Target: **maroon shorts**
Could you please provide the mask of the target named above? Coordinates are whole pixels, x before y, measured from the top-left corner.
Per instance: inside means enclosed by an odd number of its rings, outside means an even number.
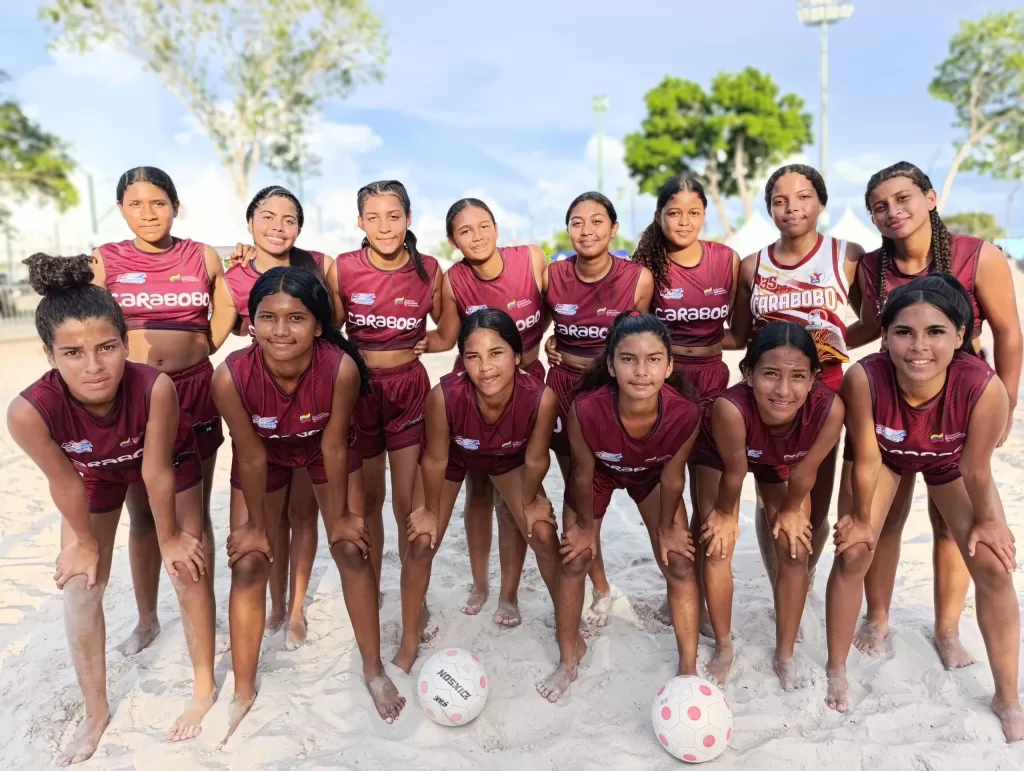
[[[267,483],[266,492],[271,493],[281,490],[290,483],[293,468],[301,467],[307,469],[311,483],[315,485],[322,485],[327,483],[327,477],[321,453],[317,452],[309,458],[296,457],[296,466],[286,466],[267,461]],[[348,474],[354,473],[362,467],[362,457],[356,449],[350,445],[348,455]],[[230,474],[230,483],[233,488],[241,490],[242,488],[236,460],[233,456]]]
[[[551,448],[557,455],[570,456],[570,447],[567,430],[568,416],[575,397],[575,392],[582,381],[585,372],[564,367],[552,367],[547,371],[546,385],[551,388],[558,400],[558,416],[551,442]]]
[[[83,477],[89,502],[90,513],[97,514],[120,510],[124,503],[130,483],[106,481],[84,472]],[[181,453],[173,458],[172,462],[175,472],[175,492],[180,493],[193,487],[203,481],[202,466],[198,455],[194,450]]]
[[[544,365],[539,358],[525,367],[520,367],[523,371],[537,379],[541,382],[545,382],[546,372]]]
[[[360,397],[356,405],[357,437],[356,447],[362,458],[376,457],[386,450],[393,451],[420,444],[424,429],[426,399],[431,388],[429,377],[419,358],[397,367],[372,369],[371,393]]]
[[[692,462],[696,465],[714,469],[720,471],[724,471],[724,466],[715,448],[702,431],[699,436],[692,455]],[[789,476],[790,466],[786,465],[775,466],[748,462],[748,472],[753,474],[755,481],[768,484],[777,484],[788,480]]]
[[[712,400],[728,387],[729,377],[729,367],[723,362],[721,354],[711,357],[701,358],[673,355],[674,372],[679,374],[683,377],[686,388],[684,393],[691,394],[694,401],[701,404]]]
[[[660,474],[652,475],[636,480],[626,480],[610,477],[596,469],[593,476],[593,515],[595,519],[601,519],[605,514],[613,493],[617,489],[624,489],[633,501],[638,504],[645,500],[658,486],[660,482]],[[578,511],[570,484],[565,491],[565,501],[574,511]]]
[[[525,464],[525,450],[512,455],[498,456],[483,456],[471,455],[464,451],[453,442],[450,445],[448,463],[445,474],[445,480],[461,483],[468,473],[479,474],[490,476],[499,476],[509,473]]]
[[[178,395],[180,414],[189,421],[197,440],[199,457],[203,461],[214,456],[224,440],[222,422],[212,397],[212,378],[214,370],[211,360],[207,359],[197,364],[170,374]]]
[[[817,378],[820,382],[830,388],[833,392],[837,393],[840,389],[844,374],[842,362],[831,361],[823,364]]]

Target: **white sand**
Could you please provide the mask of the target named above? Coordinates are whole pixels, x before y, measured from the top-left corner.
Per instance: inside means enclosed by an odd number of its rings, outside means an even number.
[[[357,651],[341,595],[337,572],[322,538],[308,598],[309,644],[293,652],[284,652],[280,633],[264,642],[257,703],[226,748],[218,751],[233,685],[228,651],[227,602],[230,579],[222,554],[227,527],[229,449],[220,453],[213,506],[218,552],[216,587],[218,602],[217,677],[223,689],[199,739],[177,745],[164,741],[165,732],[188,699],[191,673],[174,593],[164,576],[159,607],[164,630],[151,648],[128,660],[113,649],[133,628],[136,618],[127,553],[128,517],[122,517],[106,599],[109,691],[113,717],[94,758],[81,767],[112,769],[394,769],[595,769],[672,768],[678,764],[659,747],[650,730],[649,711],[654,692],[676,669],[676,653],[672,631],[653,618],[665,589],[639,516],[627,496],[616,492],[603,532],[609,580],[624,594],[615,603],[609,628],[592,644],[580,677],[563,701],[553,706],[538,697],[533,684],[557,663],[551,605],[531,555],[528,559],[520,595],[525,621],[517,630],[498,629],[491,621],[499,579],[496,554],[491,559],[492,598],[477,618],[461,615],[469,573],[464,530],[458,513],[436,558],[429,598],[442,632],[424,652],[455,645],[479,652],[488,667],[492,688],[486,711],[469,727],[448,730],[430,723],[415,702],[412,679],[387,666],[410,703],[394,727],[377,718],[362,682]],[[748,478],[742,503],[742,535],[734,558],[736,667],[727,691],[737,719],[730,750],[715,763],[718,769],[950,771],[1024,769],[1024,746],[1008,747],[987,705],[993,689],[971,597],[962,624],[962,638],[981,663],[955,673],[944,671],[931,645],[932,605],[931,536],[920,481],[906,535],[893,612],[892,658],[876,662],[853,651],[850,658],[852,713],[841,717],[824,706],[824,587],[832,561],[831,548],[822,558],[797,654],[807,659],[817,675],[813,689],[785,694],[771,668],[774,634],[769,587],[760,562],[753,527],[753,488]],[[5,428],[0,433],[0,748],[3,769],[47,767],[73,734],[84,709],[66,649],[61,596],[51,579],[59,541],[59,519],[41,473],[17,450]],[[1024,408],[1018,408],[1014,433],[993,463],[1010,526],[1024,542]],[[1,344],[3,405],[46,369],[39,342]],[[384,659],[389,660],[398,645],[399,619],[396,528],[388,506],[382,619]],[[451,355],[425,357],[434,381],[450,368]],[[563,486],[554,464],[545,484],[558,504]],[[706,662],[711,649],[703,638],[698,662]],[[1024,590],[1024,572],[1014,575],[1019,597]]]

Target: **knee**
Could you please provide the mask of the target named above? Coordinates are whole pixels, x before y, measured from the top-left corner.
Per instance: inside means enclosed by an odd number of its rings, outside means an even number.
[[[975,550],[975,556],[969,559],[969,565],[971,576],[977,587],[976,592],[981,593],[995,590],[1008,583],[1012,586],[1012,578],[998,557],[986,546],[979,543]]]
[[[155,521],[151,510],[147,506],[140,510],[133,510],[133,507],[129,507],[130,531],[130,536],[147,536],[156,534]]]
[[[794,569],[802,567],[806,569],[809,562],[809,554],[807,549],[799,541],[795,545],[795,550],[791,549],[788,539],[781,538],[776,541],[776,552],[778,564],[781,569],[792,568]]]
[[[83,573],[72,577],[66,581],[63,587],[63,594],[65,606],[68,610],[79,611],[95,608],[96,605],[101,607],[106,585],[106,580],[99,580],[89,589],[87,583],[87,578]]]
[[[561,565],[562,571],[569,578],[583,579],[587,574],[595,556],[588,550],[582,554],[577,556],[568,562]]]
[[[662,569],[667,580],[677,582],[690,582],[696,579],[694,562],[687,558],[674,552],[670,552],[668,556],[668,565],[663,564]]]
[[[847,575],[858,575],[862,576],[867,573],[874,556],[865,543],[856,543],[845,550],[840,554],[836,555],[835,560],[836,569]]]
[[[232,568],[232,580],[233,586],[243,589],[252,589],[264,587],[270,573],[270,562],[262,552],[251,552],[244,555],[235,562]]]
[[[362,552],[358,546],[351,541],[345,540],[338,540],[330,549],[337,565],[342,568],[347,569],[358,569],[362,567],[366,561]]]
[[[559,542],[558,534],[555,527],[549,523],[541,522],[534,525],[531,538],[531,542],[535,550],[543,552],[554,551],[557,553]]]
[[[430,537],[426,535],[420,535],[410,543],[407,552],[405,559],[420,563],[431,563],[436,549],[431,548],[430,541]]]

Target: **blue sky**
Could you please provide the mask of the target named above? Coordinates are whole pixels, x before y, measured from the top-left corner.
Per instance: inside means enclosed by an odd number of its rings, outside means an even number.
[[[347,101],[328,104],[314,140],[325,161],[323,176],[306,184],[307,227],[303,242],[341,248],[356,241],[354,191],[367,180],[397,175],[413,193],[414,226],[426,247],[442,238],[444,210],[458,197],[476,193],[495,205],[503,235],[510,240],[542,239],[559,226],[569,200],[595,185],[594,94],[608,95],[605,191],[617,201],[626,234],[648,223],[654,206],[648,197],[637,198],[631,219],[628,191],[632,186],[621,160],[621,137],[640,125],[644,94],[668,73],[707,84],[716,72],[754,66],[771,73],[781,88],[803,96],[818,125],[818,36],[796,21],[796,2],[785,0],[724,0],[703,4],[641,0],[631,2],[548,0],[469,4],[451,1],[369,0],[388,30],[391,52],[384,83],[360,87]],[[28,2],[6,11],[0,39],[12,91],[38,121],[73,144],[75,157],[95,175],[101,212],[108,208],[117,174],[134,164],[160,165],[176,178],[186,209],[177,232],[221,244],[244,235],[243,215],[206,141],[158,81],[115,52],[103,51],[80,58],[49,53],[46,33]],[[902,158],[918,163],[940,187],[953,154],[952,108],[929,97],[926,88],[960,20],[1016,4],[992,0],[860,0],[853,18],[831,29],[830,186],[833,219],[849,204],[861,215],[864,184],[874,170]],[[986,209],[1005,222],[1010,185],[961,173],[946,211]],[[28,207],[17,212],[22,240],[53,240],[54,212]],[[86,206],[60,219],[62,247],[90,239]],[[126,236],[116,212],[103,222],[100,239]],[[1024,196],[1014,206],[1011,229],[1024,234]],[[817,147],[805,148],[810,162],[817,163]],[[272,180],[264,171],[254,184]]]

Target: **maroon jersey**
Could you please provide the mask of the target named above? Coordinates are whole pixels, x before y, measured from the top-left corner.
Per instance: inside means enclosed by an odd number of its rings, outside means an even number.
[[[150,366],[129,361],[125,363],[124,373],[112,409],[104,417],[95,417],[73,397],[57,370],[53,368],[20,394],[34,406],[49,427],[50,434],[79,472],[98,480],[118,484],[128,484],[142,480],[142,460],[152,387],[161,372]],[[195,437],[188,421],[183,414],[179,421],[173,452],[176,459],[196,450]]]
[[[636,286],[643,270],[642,266],[626,260],[613,258],[611,268],[604,278],[591,283],[579,281],[575,272],[576,256],[550,264],[548,271],[548,287],[546,302],[552,313],[554,332],[559,350],[580,357],[595,358],[601,354],[609,330],[617,314],[634,309]]]
[[[228,269],[225,273],[225,280],[230,291],[234,305],[241,322],[241,331],[246,332],[251,324],[248,307],[249,296],[253,287],[262,274],[256,268],[255,259],[247,264],[237,264]],[[308,253],[312,256],[322,279],[324,272],[325,255],[320,252],[312,251]]]
[[[314,344],[311,364],[292,393],[285,395],[267,369],[259,345],[253,344],[228,356],[226,362],[243,405],[250,414],[255,429],[263,441],[269,463],[283,467],[303,467],[318,462],[321,457],[321,434],[329,419],[338,371],[344,352],[330,343],[318,340]]]
[[[985,242],[979,238],[951,233],[951,254],[950,259],[952,276],[962,284],[969,294],[974,314],[974,323],[973,338],[980,336],[984,313],[977,300],[975,289],[976,278],[981,250]],[[880,249],[864,254],[860,268],[863,272],[865,289],[865,300],[869,308],[875,308],[879,297]],[[905,285],[914,279],[937,272],[933,258],[924,271],[916,274],[908,275],[898,269],[893,255],[890,253],[885,274],[886,296],[899,286]]]
[[[502,272],[491,280],[480,280],[470,267],[462,261],[456,262],[447,273],[461,320],[476,311],[488,308],[503,310],[513,319],[521,335],[524,353],[540,345],[542,334],[542,312],[543,299],[536,280],[531,253],[528,245],[499,248],[503,264]]]
[[[582,393],[575,399],[574,406],[584,439],[595,457],[596,470],[623,487],[641,485],[658,479],[664,466],[680,449],[692,435],[700,422],[700,409],[669,386],[661,388],[659,399],[659,416],[654,426],[645,438],[636,439],[629,435],[622,424],[617,403],[617,388],[613,383],[595,390]]]
[[[911,407],[902,396],[897,385],[895,368],[887,352],[879,352],[866,357],[860,361],[871,389],[876,438],[885,464],[899,473],[924,472],[926,476],[956,469],[955,478],[959,476],[958,466],[971,415],[975,406],[994,374],[993,370],[980,358],[960,352],[955,354],[949,367],[945,383],[940,393],[928,402],[918,407]]]
[[[162,252],[143,252],[136,247],[132,239],[99,247],[104,266],[106,286],[122,309],[128,329],[162,329],[196,331],[208,331],[209,325],[211,280],[206,267],[204,244],[187,239],[174,239],[173,246]]]
[[[436,259],[428,255],[420,255],[427,276],[426,280],[420,278],[411,260],[397,270],[387,271],[379,269],[370,262],[367,248],[339,255],[336,264],[339,292],[346,314],[346,335],[362,350],[398,350],[412,348],[426,335],[425,320],[432,310],[434,281],[438,266]]]
[[[653,297],[651,311],[668,327],[674,347],[704,347],[716,345],[724,338],[725,323],[729,315],[733,286],[733,250],[723,244],[701,241],[702,255],[698,265],[687,268],[669,259],[666,284],[657,288]]]

